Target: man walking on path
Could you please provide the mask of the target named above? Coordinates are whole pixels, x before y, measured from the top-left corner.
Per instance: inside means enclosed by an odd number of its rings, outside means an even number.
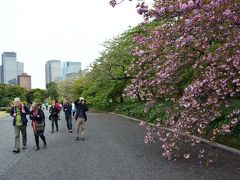
[[[72,107],[71,103],[67,100],[65,100],[65,102],[63,106],[63,110],[65,114],[66,124],[67,122],[67,127],[70,133],[72,133],[72,114],[71,116]]]
[[[28,121],[26,115],[30,113],[30,112],[27,106],[23,105],[20,100],[21,99],[16,97],[14,100],[14,105],[11,110],[10,113],[11,116],[15,118],[13,118],[13,123],[15,134],[15,146],[13,150],[14,153],[19,153],[20,151],[20,132],[21,130],[22,137],[23,149],[26,149],[27,137],[27,130],[26,132],[27,124]]]
[[[79,139],[79,131],[81,131],[81,140],[85,140],[84,131],[85,127],[85,123],[87,119],[86,112],[87,110],[88,112],[88,109],[85,103],[87,102],[84,100],[85,99],[81,97],[73,103],[75,104],[77,111],[75,117],[77,122],[76,123],[76,141],[80,140]]]

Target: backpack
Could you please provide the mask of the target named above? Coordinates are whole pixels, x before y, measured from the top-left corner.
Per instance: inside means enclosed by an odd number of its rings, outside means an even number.
[[[56,103],[56,106],[60,112],[62,109],[62,105],[60,103]]]

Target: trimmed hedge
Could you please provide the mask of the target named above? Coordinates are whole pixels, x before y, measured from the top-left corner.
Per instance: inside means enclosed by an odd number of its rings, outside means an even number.
[[[5,112],[10,113],[11,108],[9,107],[0,107],[0,111],[7,111]]]

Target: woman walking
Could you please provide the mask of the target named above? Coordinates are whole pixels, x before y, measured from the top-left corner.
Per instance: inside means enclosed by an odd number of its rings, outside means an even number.
[[[54,133],[54,123],[56,127],[56,131],[58,131],[58,122],[60,110],[59,109],[55,104],[54,102],[50,108],[49,113],[50,111],[50,116],[49,120],[50,119],[52,123],[52,133]]]
[[[39,135],[42,140],[44,144],[44,148],[48,147],[47,146],[46,139],[44,135],[45,123],[45,117],[44,113],[41,108],[40,109],[37,103],[33,103],[32,110],[30,113],[30,118],[32,121],[32,125],[35,138],[36,145],[36,149],[34,150],[38,151],[40,149],[39,144]]]

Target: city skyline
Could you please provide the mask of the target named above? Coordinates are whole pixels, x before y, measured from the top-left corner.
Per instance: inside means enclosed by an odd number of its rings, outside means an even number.
[[[0,83],[7,84],[19,85],[27,89],[31,89],[31,75],[24,71],[24,63],[22,62],[17,61],[17,52],[16,52],[10,51],[12,52],[3,52],[1,57],[2,57],[1,61],[0,70]],[[57,82],[68,79],[73,79],[77,77],[81,74],[82,70],[81,66],[81,62],[72,61],[68,61],[64,60],[63,62],[60,60],[48,60],[45,65],[45,83],[47,84],[51,82]]]
[[[46,62],[45,67],[45,80],[46,84],[48,84],[52,82],[58,82],[80,76],[82,71],[81,66],[81,62],[71,61],[54,60],[50,60]]]
[[[86,69],[93,61],[99,57],[104,48],[101,44],[108,40],[117,36],[127,30],[130,26],[134,26],[142,22],[142,17],[136,13],[136,2],[124,2],[120,5],[113,8],[109,5],[109,0],[91,1],[63,0],[44,0],[40,1],[24,0],[18,1],[16,0],[0,1],[0,19],[3,26],[0,35],[0,52],[11,51],[17,52],[19,61],[24,63],[24,70],[32,76],[32,88],[45,88],[45,64],[49,59],[74,60],[82,62],[82,69]]]

